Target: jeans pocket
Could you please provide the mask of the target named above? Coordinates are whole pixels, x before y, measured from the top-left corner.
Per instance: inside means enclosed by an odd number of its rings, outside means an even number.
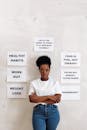
[[[36,105],[33,109],[33,113],[39,114],[40,112],[41,114],[41,110],[39,105]]]
[[[52,108],[52,112],[57,112],[58,108],[57,110],[57,106],[53,106]]]

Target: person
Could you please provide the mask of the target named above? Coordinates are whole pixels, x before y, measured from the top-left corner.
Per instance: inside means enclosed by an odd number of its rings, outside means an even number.
[[[41,56],[36,60],[36,64],[39,69],[40,73],[40,78],[36,79],[32,81],[31,81],[30,85],[29,94],[29,100],[31,103],[35,103],[35,105],[33,109],[32,120],[33,130],[56,130],[57,127],[60,120],[60,116],[58,108],[58,104],[61,100],[61,91],[59,83],[51,78],[50,77],[49,75],[51,66],[51,59],[47,56]]]

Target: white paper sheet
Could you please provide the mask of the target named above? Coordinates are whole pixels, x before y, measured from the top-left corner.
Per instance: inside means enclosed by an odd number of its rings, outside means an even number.
[[[78,85],[63,85],[62,88],[62,100],[80,100],[80,86]]]
[[[53,51],[54,47],[54,39],[50,37],[38,37],[40,38],[35,38],[34,43],[34,51]]]
[[[11,68],[7,68],[7,82],[26,82],[27,80],[27,71],[25,67],[19,67],[21,68],[17,67],[9,67]]]
[[[27,92],[26,89],[26,85],[24,84],[7,84],[7,97],[10,98],[26,98],[27,94],[25,93]]]
[[[68,67],[79,67],[80,65],[80,53],[76,52],[62,52],[61,55],[61,66]]]
[[[80,69],[76,68],[77,69],[74,69],[70,68],[72,69],[63,68],[61,71],[61,83],[72,83],[70,84],[80,83]]]
[[[17,66],[15,65],[19,66],[23,66],[27,65],[27,52],[23,51],[8,51],[7,62],[8,65]]]

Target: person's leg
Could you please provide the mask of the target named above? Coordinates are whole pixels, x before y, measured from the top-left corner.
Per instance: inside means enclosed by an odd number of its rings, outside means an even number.
[[[60,117],[59,112],[57,108],[53,108],[51,111],[51,116],[49,116],[46,122],[46,130],[56,130],[57,127],[60,120]]]
[[[40,108],[38,107],[39,108],[35,108],[33,112],[32,122],[33,128],[33,130],[46,130],[46,124],[44,116],[41,112]]]

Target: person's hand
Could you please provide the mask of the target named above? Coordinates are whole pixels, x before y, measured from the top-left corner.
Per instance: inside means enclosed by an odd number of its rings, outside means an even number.
[[[48,96],[48,99],[54,101],[56,103],[58,103],[60,101],[61,97],[61,95],[59,94],[54,94],[56,95]]]
[[[31,94],[31,97],[35,98],[36,100],[37,96],[35,92]]]
[[[53,95],[52,96],[48,96],[48,99],[55,101],[57,100],[57,97]]]

